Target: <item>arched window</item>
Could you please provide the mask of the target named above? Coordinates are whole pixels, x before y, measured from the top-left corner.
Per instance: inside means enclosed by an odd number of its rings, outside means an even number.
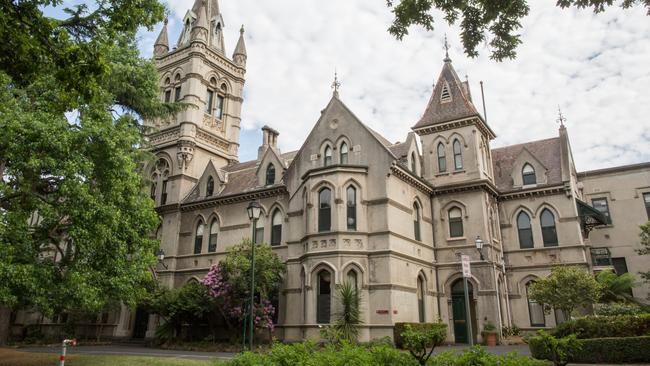
[[[348,271],[347,276],[347,282],[351,284],[356,289],[358,289],[358,276],[356,271],[352,269]]]
[[[548,209],[544,209],[542,212],[540,217],[542,233],[543,243],[545,247],[556,246],[558,245],[558,241],[556,227],[553,213]]]
[[[452,207],[448,212],[449,225],[449,229],[450,237],[454,238],[455,237],[462,237],[464,234],[463,226],[462,213],[461,209],[457,207]]]
[[[262,244],[264,241],[264,232],[265,220],[264,213],[262,213],[257,221],[256,225],[255,236],[255,243],[258,244]]]
[[[150,191],[150,195],[151,199],[155,202],[156,198],[157,184],[158,177],[157,174],[154,173],[151,178],[152,182]]]
[[[418,310],[419,322],[424,324],[425,320],[425,308],[424,304],[425,292],[425,288],[424,281],[422,277],[423,276],[418,276],[417,281],[417,292]]]
[[[268,164],[266,171],[266,178],[265,185],[271,185],[275,184],[275,169],[274,164],[270,163]]]
[[[446,150],[444,144],[440,142],[437,147],[438,168],[440,173],[445,172],[446,172],[447,169],[446,164]]]
[[[416,156],[414,152],[412,152],[411,155],[411,168],[410,166],[411,171],[415,174],[417,174],[416,165]]]
[[[332,276],[330,272],[326,270],[322,270],[318,273],[317,278],[317,323],[322,324],[326,324],[330,323],[331,294],[331,284]]]
[[[151,173],[152,187],[151,185],[150,196],[155,202],[157,193],[157,188],[160,184],[161,188],[161,192],[160,205],[166,204],[167,196],[167,180],[170,173],[171,172],[170,165],[167,160],[163,158],[159,158],[158,160],[152,168]]]
[[[214,94],[213,90],[209,89],[207,89],[206,94],[206,100],[205,109],[205,113],[211,115],[213,110],[213,102]]]
[[[340,164],[348,164],[348,145],[344,142],[343,142],[340,147]]]
[[[534,168],[529,164],[527,163],[523,166],[522,173],[522,177],[523,185],[531,185],[536,184],[536,176]]]
[[[209,176],[206,185],[206,196],[212,196],[214,192],[214,180],[212,176]]]
[[[459,140],[455,139],[453,143],[453,147],[454,159],[455,170],[459,170],[463,169],[463,165],[461,148],[461,144]]]
[[[519,240],[520,244],[520,248],[524,249],[527,248],[533,248],[534,246],[532,231],[531,222],[529,215],[526,212],[522,211],[517,215],[517,224]]]
[[[322,188],[319,192],[319,203],[318,224],[318,228],[319,232],[330,231],[331,229],[331,190],[328,188]]]
[[[217,248],[217,244],[219,229],[219,225],[218,220],[214,219],[211,224],[210,229],[209,243],[208,248],[208,252],[215,252]]]
[[[161,199],[161,205],[162,205],[166,204],[167,198],[167,186],[168,180],[167,182],[166,176],[162,182]]]
[[[356,188],[352,186],[349,186],[346,191],[346,214],[347,230],[356,230],[357,228],[356,200]]]
[[[271,240],[271,245],[281,245],[282,227],[282,215],[280,209],[275,209],[272,216]]]
[[[204,229],[204,225],[202,221],[200,221],[197,226],[196,228],[194,246],[194,254],[200,254],[202,251],[202,246]]]
[[[530,298],[529,293],[529,286],[535,281],[531,281],[526,284],[526,293],[528,304],[529,315],[530,321],[530,325],[533,327],[546,327],[545,320],[545,316],[543,306]]]
[[[420,226],[421,216],[420,207],[419,205],[416,201],[413,205],[413,212],[414,234],[414,239],[420,241],[421,239],[421,235]]]
[[[325,148],[324,153],[324,166],[328,166],[332,164],[332,150],[330,146],[329,145]]]

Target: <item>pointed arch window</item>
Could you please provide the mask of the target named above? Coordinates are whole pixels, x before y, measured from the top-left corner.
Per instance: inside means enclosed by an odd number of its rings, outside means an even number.
[[[152,182],[150,192],[150,197],[155,203],[156,198],[157,184],[158,177],[157,174],[154,173],[151,178]]]
[[[317,276],[317,323],[322,324],[326,324],[330,323],[331,299],[331,288],[332,276],[330,272],[326,270],[321,270]]]
[[[275,180],[276,172],[274,164],[270,163],[269,164],[266,170],[266,174],[265,185],[271,185],[275,184]]]
[[[422,276],[418,276],[417,281],[417,291],[418,313],[419,322],[424,324],[425,320],[425,308],[424,304],[425,292],[425,287],[424,280]]]
[[[209,176],[206,185],[206,196],[209,197],[213,195],[214,191],[214,180],[212,176]]]
[[[157,190],[160,185],[161,187],[160,205],[166,204],[167,198],[167,180],[171,171],[170,165],[167,160],[163,158],[159,158],[158,160],[152,168],[151,172],[151,176],[152,184],[150,190],[150,197],[156,202]]]
[[[330,231],[331,229],[331,190],[328,188],[322,188],[319,192],[319,201],[318,224],[318,228],[319,232]]]
[[[346,190],[346,222],[348,230],[356,230],[357,228],[356,197],[356,188],[353,186],[349,186]]]
[[[446,172],[447,169],[446,164],[446,150],[445,145],[441,142],[440,142],[437,147],[437,149],[438,169],[440,173]]]
[[[462,217],[462,213],[461,209],[457,207],[452,207],[448,212],[449,225],[449,229],[450,237],[454,238],[455,237],[462,237],[464,234],[463,224]]]
[[[411,155],[411,168],[410,166],[411,171],[415,174],[417,174],[416,165],[416,156],[414,152],[412,152]]]
[[[533,248],[534,246],[532,231],[531,222],[529,215],[526,212],[522,211],[517,215],[517,224],[519,241],[521,249]]]
[[[217,219],[214,219],[211,224],[210,229],[209,243],[208,248],[208,252],[215,252],[217,248],[218,237],[219,229],[219,224]]]
[[[332,150],[330,146],[329,145],[325,147],[324,154],[324,166],[328,166],[332,164]]]
[[[282,227],[282,214],[280,210],[276,208],[273,213],[272,217],[271,240],[271,245],[281,245]]]
[[[207,91],[206,98],[205,113],[210,115],[212,114],[213,106],[214,93],[212,90],[208,89]]]
[[[204,230],[204,224],[201,220],[197,225],[195,233],[194,248],[194,254],[200,254],[202,251],[202,246]]]
[[[530,164],[526,163],[523,167],[522,172],[522,177],[523,185],[532,185],[536,184],[536,174],[534,169]]]
[[[264,234],[265,218],[264,213],[262,213],[257,221],[256,228],[255,240],[255,244],[260,244],[264,243]]]
[[[162,205],[166,204],[167,198],[167,184],[168,182],[166,176],[162,182],[161,199],[161,205]]]
[[[540,216],[540,220],[542,231],[543,244],[546,247],[558,246],[558,241],[555,220],[553,213],[548,209],[544,209]]]
[[[415,240],[420,241],[421,239],[421,227],[420,223],[421,219],[421,214],[420,205],[416,201],[413,205],[413,216],[414,232],[414,236]]]
[[[223,115],[223,111],[225,98],[221,95],[218,94],[216,98],[215,111],[215,117],[218,119],[222,119]]]
[[[459,170],[463,169],[462,153],[461,148],[461,144],[459,140],[455,139],[453,143],[454,162],[455,170]]]
[[[530,324],[533,327],[546,327],[545,320],[545,316],[543,306],[530,298],[529,293],[529,286],[535,281],[529,281],[526,285],[526,294],[528,305]]]
[[[348,164],[348,146],[344,141],[341,145],[340,150],[340,164]]]
[[[354,269],[350,269],[352,270],[349,270],[346,277],[347,277],[347,282],[351,284],[355,289],[356,291],[358,288],[358,277],[357,273]]]

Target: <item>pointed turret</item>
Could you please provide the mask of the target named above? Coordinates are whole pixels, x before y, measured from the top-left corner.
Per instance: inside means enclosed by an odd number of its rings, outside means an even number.
[[[165,18],[163,27],[154,45],[154,56],[158,58],[166,55],[169,51],[168,31],[167,30],[168,19]]]
[[[233,54],[233,61],[238,65],[242,67],[246,66],[247,53],[246,50],[244,36],[244,26],[242,25],[240,32],[240,36],[239,38]]]
[[[207,12],[205,0],[196,0],[201,2],[200,6],[196,12],[197,16],[195,24],[192,28],[191,33],[191,41],[201,41],[208,42],[208,29],[209,29]]]
[[[433,125],[476,116],[481,117],[472,102],[469,92],[469,88],[462,83],[452,65],[452,64],[447,52],[444,62],[443,68],[433,89],[433,92],[425,111],[421,118],[413,128],[416,129]]]

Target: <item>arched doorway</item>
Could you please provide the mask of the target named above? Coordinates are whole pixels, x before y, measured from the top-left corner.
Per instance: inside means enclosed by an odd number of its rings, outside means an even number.
[[[458,278],[451,286],[452,300],[453,325],[454,329],[455,343],[469,343],[467,328],[467,314],[465,305],[464,288],[463,280]],[[470,315],[472,323],[472,336],[475,342],[477,333],[476,314],[475,305],[473,299],[473,285],[468,280],[468,291],[470,299]]]

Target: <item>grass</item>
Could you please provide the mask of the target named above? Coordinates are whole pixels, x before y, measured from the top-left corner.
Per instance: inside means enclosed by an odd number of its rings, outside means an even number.
[[[178,358],[166,357],[121,356],[105,355],[91,355],[71,354],[66,357],[65,366],[131,366],[135,365],[140,366],[204,366],[213,365],[212,361],[191,360]],[[12,349],[0,348],[0,366],[54,366],[59,364],[58,361],[59,355],[48,353],[36,353],[20,352]]]

